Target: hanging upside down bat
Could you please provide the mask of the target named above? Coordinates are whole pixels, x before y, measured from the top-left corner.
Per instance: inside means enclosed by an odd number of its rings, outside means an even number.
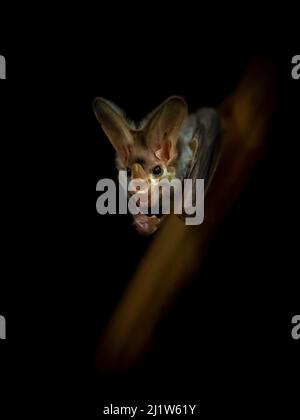
[[[221,134],[221,123],[217,111],[211,108],[201,108],[193,114],[189,115],[187,105],[183,97],[171,96],[162,103],[138,124],[129,120],[121,109],[111,102],[101,97],[96,98],[93,103],[94,112],[106,135],[116,151],[116,161],[117,169],[127,171],[128,177],[132,179],[141,179],[148,185],[149,203],[151,199],[151,187],[165,179],[171,181],[176,178],[181,180],[192,179],[192,184],[198,179],[204,179],[205,193],[208,189],[218,162]],[[161,214],[145,214],[141,212],[134,216],[134,225],[140,234],[149,235],[156,231],[164,218]],[[179,217],[185,219],[185,213]]]

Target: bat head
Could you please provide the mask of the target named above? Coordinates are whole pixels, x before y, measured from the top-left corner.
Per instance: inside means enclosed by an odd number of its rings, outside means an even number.
[[[94,100],[93,107],[96,117],[101,125],[103,130],[116,151],[116,161],[118,170],[126,170],[128,175],[129,180],[136,179],[142,180],[147,187],[144,193],[148,195],[148,200],[149,208],[151,205],[151,187],[164,179],[172,180],[176,175],[177,145],[181,127],[188,114],[188,109],[185,101],[182,97],[172,96],[167,99],[156,108],[145,118],[138,125],[127,119],[123,111],[113,103],[103,98],[98,97]]]

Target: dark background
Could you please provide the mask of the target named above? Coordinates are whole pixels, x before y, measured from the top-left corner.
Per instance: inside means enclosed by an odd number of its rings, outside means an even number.
[[[192,110],[203,105],[216,106],[233,90],[252,56],[259,50],[276,62],[280,75],[278,84],[279,98],[268,140],[268,151],[211,245],[203,270],[182,293],[171,310],[157,327],[152,345],[142,362],[126,374],[94,377],[96,391],[94,398],[96,408],[102,398],[105,402],[125,400],[198,401],[203,410],[240,413],[241,407],[267,414],[270,410],[284,408],[283,394],[288,388],[292,396],[291,378],[296,374],[299,346],[290,338],[291,318],[299,308],[298,282],[295,268],[297,248],[292,245],[291,238],[298,230],[296,190],[297,169],[297,115],[299,110],[296,93],[296,82],[290,78],[290,58],[293,54],[290,49],[256,44],[243,49],[220,42],[216,45],[212,44],[189,66],[189,54],[174,67],[147,68],[148,83],[144,78],[144,69],[137,65],[128,81],[130,85],[124,90],[124,81],[118,78],[108,86],[97,88],[98,71],[97,62],[93,61],[95,74],[90,100],[97,94],[110,98],[127,111],[129,116],[140,118],[168,95],[175,94],[184,95]],[[96,268],[99,257],[108,260],[117,252],[117,264],[111,263],[107,280],[98,270],[90,291],[96,302],[90,306],[90,339],[97,340],[101,327],[99,320],[107,320],[150,240],[141,238],[128,227],[130,220],[124,216],[101,216],[95,215],[96,245],[93,254]],[[96,181],[112,171],[113,150],[91,116],[91,135],[95,138]],[[101,157],[110,156],[104,164]],[[105,248],[102,242],[105,237]]]
[[[292,382],[299,369],[299,343],[291,339],[291,317],[299,313],[298,274],[298,222],[299,82],[291,79],[291,57],[299,52],[294,46],[294,37],[281,42],[271,36],[267,40],[255,39],[239,44],[240,33],[231,38],[221,35],[205,37],[195,31],[182,37],[167,30],[163,37],[148,36],[142,45],[137,42],[141,30],[137,27],[131,40],[121,34],[113,41],[107,31],[99,31],[98,39],[64,41],[54,45],[51,39],[41,45],[19,41],[16,49],[0,51],[7,58],[7,81],[1,82],[2,188],[8,198],[3,203],[3,270],[0,293],[0,314],[7,316],[8,339],[0,343],[2,401],[13,414],[14,410],[63,413],[55,408],[57,399],[64,403],[67,417],[74,408],[82,411],[84,418],[94,417],[106,402],[198,402],[203,412],[240,414],[246,411],[265,413],[293,407],[296,390]],[[139,365],[127,373],[104,376],[95,371],[95,353],[100,335],[151,240],[139,236],[132,230],[130,216],[99,216],[95,211],[95,184],[99,178],[115,176],[113,149],[103,134],[93,114],[91,105],[95,96],[104,96],[116,102],[134,119],[139,119],[169,95],[184,95],[192,111],[203,105],[217,106],[234,89],[252,57],[259,50],[273,58],[279,70],[279,99],[268,141],[268,151],[210,246],[203,270],[180,295],[171,309],[158,325],[153,342]],[[9,401],[14,394],[15,404]]]

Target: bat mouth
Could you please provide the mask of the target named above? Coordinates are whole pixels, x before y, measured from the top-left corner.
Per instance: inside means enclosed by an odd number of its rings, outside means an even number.
[[[155,215],[149,216],[151,215],[146,215],[142,213],[139,214],[134,216],[134,221],[133,223],[136,230],[141,234],[145,236],[148,236],[154,233],[158,228],[160,223],[160,219]]]

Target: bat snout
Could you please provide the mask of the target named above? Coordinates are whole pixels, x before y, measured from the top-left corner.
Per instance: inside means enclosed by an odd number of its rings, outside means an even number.
[[[150,185],[149,180],[147,174],[141,164],[137,163],[134,163],[131,168],[131,177],[133,181],[136,181],[136,187],[134,192],[133,190],[133,193],[138,192],[141,194],[148,194],[148,193],[150,189]]]
[[[140,198],[142,203],[147,203],[147,207],[151,208],[152,204],[156,204],[157,200],[160,198],[152,195],[153,180],[151,178],[140,163],[134,163],[131,167],[131,181],[133,181],[133,184],[131,184],[131,190],[129,193],[131,196],[137,193]],[[151,202],[154,201],[154,203]]]
[[[137,179],[141,179],[146,181],[147,179],[147,175],[144,169],[141,164],[137,163],[134,163],[131,168],[132,178]]]

